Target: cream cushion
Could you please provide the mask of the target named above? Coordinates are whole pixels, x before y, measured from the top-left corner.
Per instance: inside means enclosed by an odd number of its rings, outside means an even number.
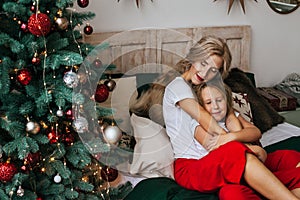
[[[151,120],[147,118],[142,117],[132,114],[131,118],[131,122],[136,143],[134,150],[133,158],[132,162],[130,166],[130,174],[137,175],[149,178],[152,177],[167,177],[174,178],[173,162],[174,162],[173,150],[168,136],[167,136],[165,128]]]

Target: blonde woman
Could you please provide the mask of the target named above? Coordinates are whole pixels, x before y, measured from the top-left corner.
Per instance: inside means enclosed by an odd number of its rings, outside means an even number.
[[[181,67],[182,75],[177,77],[166,86],[163,99],[163,114],[165,122],[166,130],[172,144],[175,159],[174,166],[174,174],[176,182],[185,188],[202,192],[216,192],[228,184],[239,184],[243,181],[263,196],[269,199],[287,199],[294,200],[298,198],[283,185],[265,166],[254,154],[248,147],[238,141],[237,137],[242,134],[235,132],[231,132],[227,133],[199,103],[192,89],[192,85],[197,85],[216,77],[219,73],[224,78],[228,72],[231,62],[231,55],[227,45],[222,39],[215,37],[208,36],[201,39],[195,46],[191,48],[185,59],[179,63],[177,67]],[[191,122],[194,118],[205,131],[200,134],[219,135],[225,135],[228,137],[223,137],[222,145],[214,148],[208,153],[201,145],[197,138],[207,137],[205,136],[194,134],[196,126],[190,128]],[[226,119],[226,123],[229,127],[234,126],[238,122],[232,111]],[[225,191],[225,195],[219,196],[225,199],[232,198],[232,195],[227,196]],[[248,199],[246,195],[244,199]]]

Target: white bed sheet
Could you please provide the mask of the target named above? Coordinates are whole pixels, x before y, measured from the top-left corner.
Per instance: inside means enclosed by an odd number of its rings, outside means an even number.
[[[262,134],[262,139],[261,137],[260,141],[263,147],[269,146],[270,145],[284,140],[294,136],[300,136],[300,128],[291,124],[290,124],[286,122],[283,123],[273,127],[269,130],[266,132]]]

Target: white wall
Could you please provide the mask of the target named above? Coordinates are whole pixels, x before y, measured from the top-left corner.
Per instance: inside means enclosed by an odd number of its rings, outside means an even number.
[[[272,86],[280,82],[289,74],[293,72],[300,73],[300,8],[290,14],[284,15],[277,14],[270,8],[265,0],[258,0],[258,2],[251,0],[245,1],[246,14],[244,14],[238,0],[235,1],[229,14],[227,14],[228,4],[229,0],[218,0],[214,2],[213,0],[152,0],[140,0],[140,8],[136,7],[135,0],[121,0],[118,4],[117,0],[90,0],[89,6],[83,9],[77,8],[80,11],[93,11],[97,16],[89,22],[96,32],[117,31],[148,27],[163,28],[176,28],[202,26],[241,25],[251,25],[252,29],[251,60],[250,58],[251,71],[255,73],[257,84],[259,86]]]

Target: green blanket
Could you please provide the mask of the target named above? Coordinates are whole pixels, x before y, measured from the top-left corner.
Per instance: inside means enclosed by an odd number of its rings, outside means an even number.
[[[288,149],[300,151],[300,136],[296,137],[292,137],[282,141],[268,146],[264,148],[268,153],[281,149]]]
[[[168,178],[164,177],[159,177],[161,178],[152,178],[146,179],[138,183],[135,187],[124,200],[218,200],[218,198],[217,194],[206,194],[195,191],[185,189],[177,184],[173,179]]]

